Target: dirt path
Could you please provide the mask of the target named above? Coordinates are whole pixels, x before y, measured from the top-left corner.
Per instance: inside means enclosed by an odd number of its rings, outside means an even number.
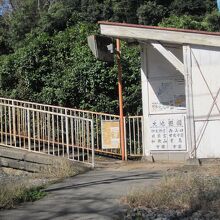
[[[48,195],[43,199],[37,202],[24,204],[16,209],[0,211],[0,220],[21,220],[25,219],[38,220],[54,220],[63,219],[67,220],[80,219],[92,219],[96,220],[113,219],[121,219],[120,214],[123,210],[123,207],[120,203],[121,196],[125,195],[132,189],[145,186],[149,187],[156,183],[160,178],[163,172],[173,165],[165,165],[157,166],[150,164],[145,164],[137,162],[135,163],[120,163],[115,161],[99,163],[99,168],[97,168],[84,174],[79,175],[75,177],[67,179],[61,183],[55,184],[51,186],[47,189]]]

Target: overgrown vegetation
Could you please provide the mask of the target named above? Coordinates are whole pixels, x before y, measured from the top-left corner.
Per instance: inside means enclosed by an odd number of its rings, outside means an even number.
[[[154,25],[215,31],[220,31],[220,14],[217,9],[215,0],[170,0],[166,1],[158,0],[57,0],[51,1],[45,0],[11,0],[13,12],[0,17],[0,96],[58,105],[103,112],[118,113],[117,76],[117,68],[107,63],[97,61],[87,47],[87,35],[99,33],[99,29],[96,23],[99,20],[103,20]],[[140,48],[131,48],[123,43],[122,52],[125,114],[141,114],[140,64],[138,53]]]
[[[124,198],[123,197],[123,202],[129,205],[130,208],[142,208],[140,207],[148,208],[156,210],[163,212],[167,210],[177,210],[182,213],[190,213],[194,212],[198,210],[203,210],[214,211],[218,215],[218,208],[220,204],[220,179],[219,166],[214,166],[212,169],[196,170],[192,172],[186,173],[179,172],[171,175],[165,176],[158,185],[156,185],[153,189],[149,190],[145,188],[133,191]]]
[[[9,172],[10,173],[9,177],[5,178],[5,180],[0,180],[0,209],[5,209],[12,208],[21,203],[26,202],[32,202],[41,199],[46,195],[45,188],[49,185],[53,183],[61,181],[65,178],[74,176],[78,174],[86,172],[89,168],[82,164],[74,162],[74,163],[64,158],[58,158],[54,160],[54,164],[49,166],[45,166],[45,167],[40,173],[32,174],[28,173],[23,174],[22,171],[16,171],[12,169],[9,171],[4,170],[5,173]]]
[[[53,181],[61,180],[68,177],[72,177],[81,173],[83,173],[89,170],[90,168],[83,164],[76,162],[72,163],[74,162],[68,160],[64,158],[60,158],[58,159],[54,159],[53,164],[44,168],[41,173],[38,174],[38,178],[49,178]]]
[[[15,181],[17,182],[6,183],[1,185],[0,190],[0,209],[11,208],[15,207],[15,205],[19,204],[19,203],[31,201],[32,202],[40,199],[44,197],[46,194],[43,190],[44,187],[43,186],[39,187],[28,187],[28,184],[21,181],[19,182]]]

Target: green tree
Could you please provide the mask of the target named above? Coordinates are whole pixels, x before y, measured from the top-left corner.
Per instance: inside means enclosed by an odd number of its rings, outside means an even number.
[[[162,5],[158,5],[155,1],[147,1],[138,8],[137,12],[139,24],[150,25],[157,25],[167,13],[167,9]]]
[[[4,58],[0,63],[1,89],[2,95],[14,98],[40,102],[44,103],[61,105],[83,109],[88,109],[96,111],[103,111],[113,113],[118,113],[117,71],[117,67],[104,62],[97,61],[88,47],[87,42],[87,36],[97,30],[97,26],[89,24],[80,23],[72,27],[68,28],[64,31],[58,33],[51,36],[43,32],[29,34],[23,46],[14,53]],[[141,95],[140,85],[139,60],[136,59],[139,51],[135,48],[127,48],[124,44],[122,48],[123,55],[123,77],[125,96],[125,109],[127,113],[140,112]],[[139,94],[139,99],[135,98]]]
[[[216,1],[210,0],[174,0],[171,4],[170,6],[171,14],[174,14],[178,16],[180,15],[184,15],[201,16],[205,16],[206,13],[209,13],[215,9],[216,9]]]
[[[11,50],[10,45],[9,47],[8,36],[8,26],[5,21],[5,17],[1,17],[0,15],[0,56],[4,54],[8,54]]]
[[[190,0],[186,1],[178,0],[75,0],[12,0],[14,11],[0,18],[0,94],[3,96],[45,103],[112,113],[118,113],[117,72],[117,66],[96,60],[89,49],[87,43],[87,36],[98,32],[98,27],[94,24],[99,20],[107,20],[120,22],[137,23],[149,25],[159,25],[167,27],[187,28],[214,31],[219,31],[220,17],[216,9],[216,2],[212,0]],[[141,112],[140,63],[137,47],[132,48],[123,43],[122,49],[123,80],[125,113],[136,114]]]
[[[207,26],[207,30],[209,31],[220,32],[220,12],[216,11],[212,12],[211,14],[209,14],[204,18],[204,22],[205,22]]]
[[[137,11],[138,7],[139,7],[138,2],[137,0],[125,0],[123,1],[125,13],[124,14],[125,18],[127,23],[137,23],[138,21],[137,15]]]
[[[173,15],[165,19],[163,19],[163,21],[158,24],[159,26],[166,27],[178,28],[187,29],[204,30],[208,29],[207,28],[205,23],[203,23],[201,19],[197,19],[193,17],[188,15],[184,15],[180,16]]]
[[[37,1],[35,0],[34,1],[30,0],[25,0],[27,1],[22,1],[22,3],[19,8],[19,10],[14,10],[11,17],[9,14],[7,17],[8,33],[11,46],[14,47],[14,45],[24,39],[25,39],[27,33],[30,33],[32,29],[34,29],[37,25],[37,24],[39,17],[39,13],[37,9]]]
[[[56,32],[65,30],[69,21],[70,21],[72,16],[71,7],[67,6],[69,5],[64,5],[63,3],[59,2],[55,2],[54,4],[50,4],[52,5],[46,11],[42,11],[38,23],[38,25],[41,30],[50,34],[52,34]]]

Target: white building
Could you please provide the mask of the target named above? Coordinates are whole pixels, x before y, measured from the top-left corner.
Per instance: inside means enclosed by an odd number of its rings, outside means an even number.
[[[142,82],[143,116],[144,114],[144,152],[145,156],[152,156],[156,159],[175,160],[181,160],[191,158],[220,158],[220,56],[220,33],[214,33],[188,30],[154,27],[107,22],[100,22],[101,34],[122,40],[139,42],[141,46],[141,52],[142,66],[141,70]]]

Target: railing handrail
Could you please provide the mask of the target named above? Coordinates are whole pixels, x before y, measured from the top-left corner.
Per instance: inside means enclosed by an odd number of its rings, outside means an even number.
[[[0,106],[2,106],[4,112],[4,109],[8,109],[9,113],[12,111],[12,115],[10,115],[8,119],[13,124],[9,125],[14,129],[16,126],[16,120],[11,118],[18,112],[21,111],[25,112],[23,117],[22,115],[20,120],[25,120],[26,117],[32,117],[35,122],[38,120],[38,114],[42,115],[44,121],[45,119],[50,125],[50,117],[52,121],[54,116],[60,117],[65,120],[61,126],[61,131],[63,126],[69,127],[67,123],[72,120],[79,120],[87,124],[87,122],[92,124],[91,134],[94,139],[93,142],[94,148],[93,146],[95,152],[102,152],[105,154],[116,155],[121,156],[121,148],[113,148],[109,147],[109,149],[102,148],[102,138],[103,132],[107,132],[109,131],[102,126],[102,120],[111,121],[119,121],[119,115],[109,114],[98,112],[89,111],[57,106],[50,105],[46,105],[39,103],[25,101],[0,97]],[[124,128],[125,128],[127,148],[129,149],[128,154],[133,155],[141,155],[143,152],[143,139],[144,135],[143,130],[143,116],[139,115],[133,116],[128,115],[124,117]],[[45,123],[39,126],[47,126]],[[41,128],[46,130],[46,127]],[[75,132],[78,132],[78,127]],[[48,117],[46,120],[44,117]],[[60,144],[64,144],[63,142]],[[38,129],[38,127],[35,128]],[[38,130],[35,131],[38,132]]]
[[[128,118],[132,119],[133,118],[134,119],[139,118],[143,118],[143,116],[128,116]],[[127,116],[123,117],[126,118],[126,117]]]
[[[95,148],[94,143],[94,127],[93,118],[89,117],[85,117],[81,114],[72,114],[64,108],[60,111],[56,109],[42,108],[34,104],[22,104],[25,102],[16,102],[15,100],[1,99],[0,102],[0,145],[10,147],[21,149],[38,153],[41,152],[44,154],[55,155],[59,157],[64,157],[70,160],[85,163],[94,166],[95,161],[94,157],[95,153],[94,152]]]
[[[32,111],[44,113],[52,115],[61,116],[70,118],[82,120],[91,122],[94,120],[90,119],[81,117],[70,115],[60,113],[47,111],[38,109],[31,108],[29,107],[17,106],[9,104],[4,103],[0,103],[0,106],[5,106],[15,108],[23,109]]]
[[[118,117],[119,119],[119,115],[110,114],[101,112],[97,112],[86,110],[77,109],[73,108],[58,106],[57,106],[46,104],[39,103],[26,101],[19,100],[6,98],[0,97],[0,100],[11,101],[25,104],[29,104],[36,105],[44,107],[49,107],[58,109],[74,111],[79,112],[93,114],[99,115],[103,115],[111,117]]]

